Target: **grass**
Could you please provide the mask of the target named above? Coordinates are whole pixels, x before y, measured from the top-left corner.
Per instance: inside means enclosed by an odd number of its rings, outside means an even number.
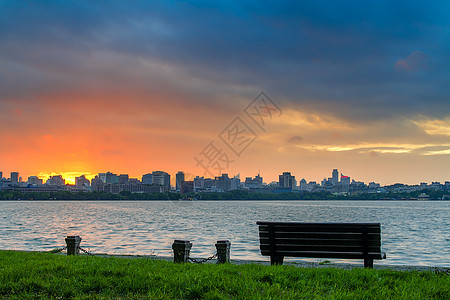
[[[48,253],[0,251],[0,298],[13,299],[322,299],[450,299],[450,276],[444,273],[438,274],[431,272],[405,272],[386,270],[357,269],[347,270],[332,268],[300,268],[293,266],[267,266],[254,264],[240,265],[213,265],[175,264],[171,262],[141,258],[133,259],[112,257],[68,256]]]

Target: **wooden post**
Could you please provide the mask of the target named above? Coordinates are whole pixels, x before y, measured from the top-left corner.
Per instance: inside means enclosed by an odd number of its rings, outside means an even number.
[[[67,255],[78,255],[79,253],[80,244],[81,240],[82,240],[80,236],[67,236],[65,240],[67,245]]]
[[[230,253],[231,243],[227,240],[220,240],[215,244],[217,251],[217,264],[225,263],[229,263],[230,259]]]
[[[174,262],[177,263],[186,263],[188,259],[190,252],[190,250],[193,244],[186,240],[174,240],[174,243],[172,244],[172,248],[174,252]]]

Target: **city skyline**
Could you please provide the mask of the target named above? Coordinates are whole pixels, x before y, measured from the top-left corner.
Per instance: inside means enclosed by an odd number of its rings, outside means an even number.
[[[224,175],[230,178],[239,178],[243,184],[247,178],[260,178],[262,184],[269,185],[275,183],[285,187],[299,186],[301,181],[305,181],[305,183],[314,183],[322,186],[326,182],[334,185],[340,183],[350,184],[352,182],[368,184],[375,184],[383,186],[395,185],[395,184],[418,185],[440,183],[448,184],[449,180],[440,181],[436,180],[428,182],[423,181],[414,183],[396,182],[385,184],[381,184],[373,180],[365,181],[346,173],[345,174],[338,169],[329,169],[329,174],[323,174],[322,178],[314,179],[306,179],[307,177],[288,171],[283,171],[278,174],[271,174],[270,178],[277,178],[273,180],[262,179],[266,177],[258,171],[258,173],[252,174],[243,174],[239,173],[235,174],[222,173],[215,176],[210,177],[199,174],[193,174],[179,170],[179,171],[172,173],[159,170],[153,170],[137,176],[131,176],[127,173],[119,173],[110,171],[93,174],[79,174],[74,177],[65,177],[64,175],[54,173],[49,176],[45,177],[33,175],[28,175],[25,179],[20,172],[16,171],[8,173],[4,171],[0,171],[0,180],[5,179],[14,182],[30,183],[30,178],[33,185],[35,181],[40,180],[38,185],[49,184],[50,180],[55,179],[63,181],[62,185],[76,185],[77,178],[84,178],[90,181],[96,178],[101,179],[106,183],[107,181],[105,176],[112,175],[117,177],[118,183],[126,177],[125,182],[134,181],[145,184],[155,184],[154,179],[147,180],[146,176],[154,174],[163,175],[165,174],[169,176],[169,180],[161,179],[162,180],[178,190],[182,181],[191,181],[196,178],[215,179]],[[288,184],[283,184],[287,175],[287,179],[292,176],[293,180]],[[10,177],[4,176],[10,173]]]
[[[354,1],[328,2],[268,1],[263,4],[244,1],[172,3],[139,1],[84,2],[74,1],[57,2],[1,1],[0,9],[0,167],[5,174],[18,170],[25,176],[47,177],[60,174],[68,180],[85,173],[90,178],[102,169],[137,177],[151,170],[164,170],[172,175],[181,170],[202,176],[204,171],[197,158],[212,142],[230,159],[226,169],[218,173],[254,175],[261,171],[266,181],[276,181],[279,174],[289,170],[299,178],[318,181],[334,167],[365,182],[416,184],[420,182],[447,181],[450,167],[450,89],[447,80],[450,76],[449,53],[450,5],[443,0],[431,3],[380,0],[371,4]],[[256,123],[248,108],[262,93],[268,102],[264,127]],[[247,128],[247,136],[239,142],[240,148],[229,147],[230,129]]]

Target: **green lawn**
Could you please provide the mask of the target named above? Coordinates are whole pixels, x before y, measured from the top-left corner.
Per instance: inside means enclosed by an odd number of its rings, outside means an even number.
[[[13,299],[130,299],[316,299],[324,298],[329,299],[450,299],[450,276],[444,273],[436,274],[429,272],[405,272],[385,270],[358,269],[346,270],[334,268],[300,268],[293,266],[268,266],[252,264],[242,265],[213,265],[175,264],[171,262],[141,258],[134,259],[113,257],[73,256],[46,253],[5,251],[0,251],[0,298]]]

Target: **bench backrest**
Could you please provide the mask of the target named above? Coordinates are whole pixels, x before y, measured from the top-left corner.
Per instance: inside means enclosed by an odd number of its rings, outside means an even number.
[[[381,259],[383,255],[381,252],[381,231],[379,223],[304,223],[282,222],[256,222],[259,226],[260,246],[262,255],[274,256],[279,255],[284,256],[303,257],[326,258],[348,258]]]

